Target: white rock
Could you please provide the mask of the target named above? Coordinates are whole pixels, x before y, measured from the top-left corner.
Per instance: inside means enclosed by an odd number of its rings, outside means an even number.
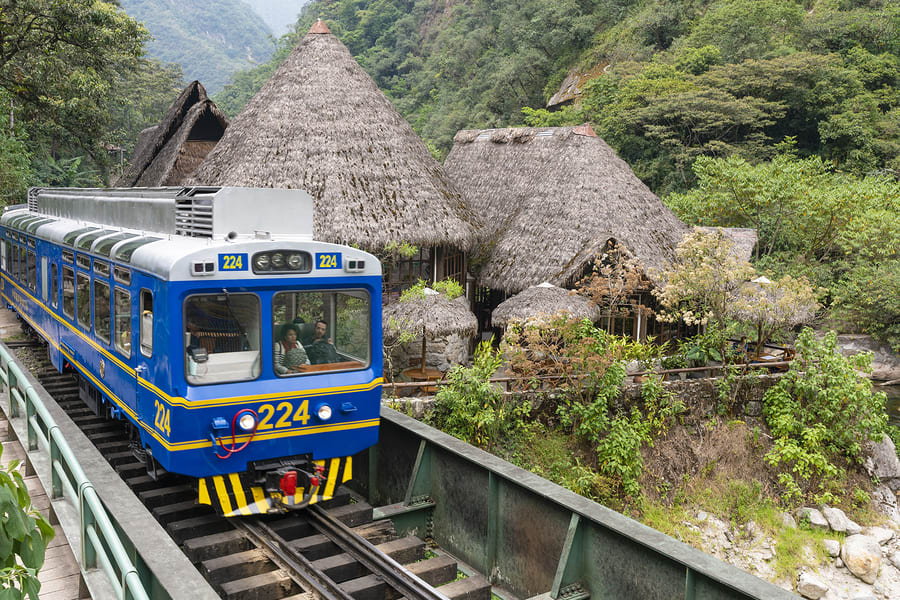
[[[870,443],[869,448],[871,452],[874,465],[874,475],[889,486],[891,490],[896,491],[900,488],[900,460],[897,456],[895,447],[893,442],[887,434],[883,434],[882,439],[879,443]]]
[[[890,518],[895,524],[900,525],[900,508],[898,508],[897,496],[888,486],[883,483],[876,487],[872,495],[872,499],[880,512]]]
[[[702,522],[706,520],[709,514],[704,511],[699,511],[697,515],[697,520]]]
[[[900,551],[895,551],[890,555],[889,559],[892,564],[898,569],[900,569]]]
[[[796,529],[797,525],[795,520],[793,516],[786,512],[782,512],[781,515],[782,525],[787,528]]]
[[[803,507],[798,510],[797,515],[800,520],[807,520],[812,528],[815,529],[827,530],[829,528],[829,524],[821,512],[817,509],[809,507]]]
[[[858,578],[869,584],[873,584],[877,576],[881,561],[881,547],[874,538],[858,534],[845,538],[841,551],[841,558],[849,570]]]
[[[800,575],[797,590],[803,597],[813,600],[819,600],[828,591],[829,587],[824,581],[812,573],[805,572]]]
[[[861,527],[847,517],[841,509],[824,506],[822,512],[829,525],[833,531],[854,535],[861,532]]]
[[[863,534],[876,539],[880,545],[884,545],[894,537],[894,533],[891,529],[880,527],[876,527],[867,527],[863,530]]]
[[[824,545],[827,552],[829,556],[833,557],[837,557],[840,553],[841,545],[839,541],[827,539],[828,540],[824,540]]]
[[[840,557],[836,558],[835,563],[834,562],[835,568],[839,569],[844,567],[844,563]]]

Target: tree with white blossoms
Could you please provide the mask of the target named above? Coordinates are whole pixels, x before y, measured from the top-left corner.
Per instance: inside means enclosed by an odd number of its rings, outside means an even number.
[[[818,307],[813,290],[805,278],[795,279],[786,275],[775,283],[763,278],[752,281],[758,276],[753,266],[736,255],[733,242],[720,229],[712,232],[697,229],[686,235],[676,250],[676,260],[660,275],[665,284],[653,291],[663,310],[658,312],[657,319],[668,322],[682,320],[688,325],[701,325],[721,334],[718,339],[724,358],[728,326],[736,322],[752,325],[757,329],[757,353],[767,340],[779,331],[789,329],[812,319]]]
[[[757,355],[761,353],[766,342],[778,333],[809,322],[814,318],[819,307],[814,290],[805,277],[795,278],[785,275],[776,281],[772,281],[763,276],[757,278],[743,285],[731,304],[730,310],[738,321],[753,324],[757,331],[757,343],[755,351]]]
[[[696,229],[685,236],[677,248],[675,261],[660,275],[664,284],[653,291],[663,309],[656,317],[663,322],[676,322],[681,319],[688,325],[706,325],[710,323],[723,329],[730,314],[730,305],[734,296],[744,284],[755,276],[755,270],[750,264],[735,255],[733,241],[720,230],[712,232]]]

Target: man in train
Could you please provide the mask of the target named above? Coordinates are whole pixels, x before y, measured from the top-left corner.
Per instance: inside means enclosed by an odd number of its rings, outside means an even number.
[[[321,319],[316,322],[312,337],[309,342],[304,345],[311,364],[321,364],[338,362],[338,358],[337,353],[331,338],[327,337],[327,322]]]

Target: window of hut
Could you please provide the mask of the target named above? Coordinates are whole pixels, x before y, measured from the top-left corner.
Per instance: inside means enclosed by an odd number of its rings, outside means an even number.
[[[421,279],[430,282],[434,280],[434,253],[432,248],[420,248],[415,254],[409,257],[395,256],[382,257],[383,279],[383,304],[389,304],[399,299],[401,292],[413,286]]]

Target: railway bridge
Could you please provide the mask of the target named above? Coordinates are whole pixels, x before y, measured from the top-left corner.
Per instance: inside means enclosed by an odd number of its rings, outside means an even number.
[[[346,600],[463,600],[710,599],[788,599],[796,596],[617,513],[385,407],[379,444],[355,458],[352,481],[331,501],[313,510],[267,519],[223,519],[193,500],[195,493],[185,481],[151,478],[121,431],[95,417],[79,400],[75,380],[48,367],[36,342],[9,339],[19,328],[13,312],[0,310],[0,376],[4,462],[20,457],[35,507],[48,516],[58,532],[40,574],[42,599],[57,600],[84,598],[303,599],[319,597]]]

